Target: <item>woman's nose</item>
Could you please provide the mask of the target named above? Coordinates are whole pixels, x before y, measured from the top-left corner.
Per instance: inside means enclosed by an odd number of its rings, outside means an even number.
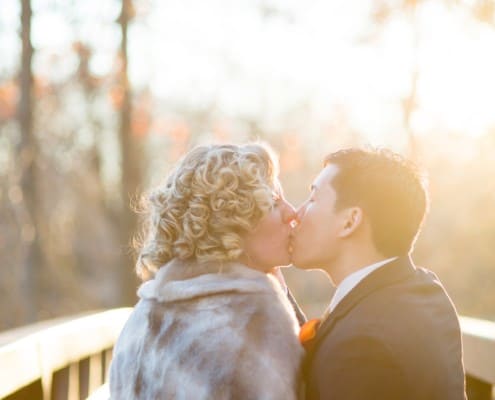
[[[283,223],[288,224],[289,224],[294,220],[297,218],[297,214],[295,208],[288,202],[284,200],[284,203],[282,211],[282,219]]]

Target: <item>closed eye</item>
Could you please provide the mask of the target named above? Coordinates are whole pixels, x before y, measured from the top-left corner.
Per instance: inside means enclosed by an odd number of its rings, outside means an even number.
[[[273,207],[278,207],[280,199],[281,199],[281,196],[277,193],[274,192],[272,196],[273,203]]]
[[[317,190],[317,188],[313,183],[310,187],[310,196],[308,200],[309,202],[313,202],[315,201],[315,197]]]

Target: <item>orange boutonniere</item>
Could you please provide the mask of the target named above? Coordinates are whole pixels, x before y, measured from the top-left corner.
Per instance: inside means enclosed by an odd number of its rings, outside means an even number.
[[[299,334],[299,339],[301,344],[308,350],[310,342],[315,338],[316,334],[322,320],[318,318],[315,318],[308,321],[302,325]]]

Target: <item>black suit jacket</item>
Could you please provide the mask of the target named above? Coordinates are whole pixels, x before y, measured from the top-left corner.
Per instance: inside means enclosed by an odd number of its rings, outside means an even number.
[[[338,305],[320,327],[305,360],[306,400],[326,399],[339,400],[387,399],[424,400],[465,400],[465,389],[460,326],[455,308],[438,279],[432,272],[414,266],[408,257],[403,257],[389,263],[373,272],[360,282]]]

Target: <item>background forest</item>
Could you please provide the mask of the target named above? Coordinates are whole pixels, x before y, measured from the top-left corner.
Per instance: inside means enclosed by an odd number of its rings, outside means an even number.
[[[495,320],[495,7],[494,0],[162,0],[0,0],[0,256],[1,330],[44,319],[90,310],[133,304],[137,282],[133,273],[132,237],[138,232],[137,215],[131,210],[141,192],[159,181],[185,151],[200,143],[263,139],[280,154],[281,178],[288,200],[297,206],[305,199],[311,179],[320,171],[323,155],[344,146],[361,145],[387,146],[415,159],[428,172],[432,207],[413,255],[417,264],[433,269],[444,283],[461,314]],[[285,277],[310,317],[321,313],[334,290],[321,272],[298,271],[292,267],[285,270]]]

